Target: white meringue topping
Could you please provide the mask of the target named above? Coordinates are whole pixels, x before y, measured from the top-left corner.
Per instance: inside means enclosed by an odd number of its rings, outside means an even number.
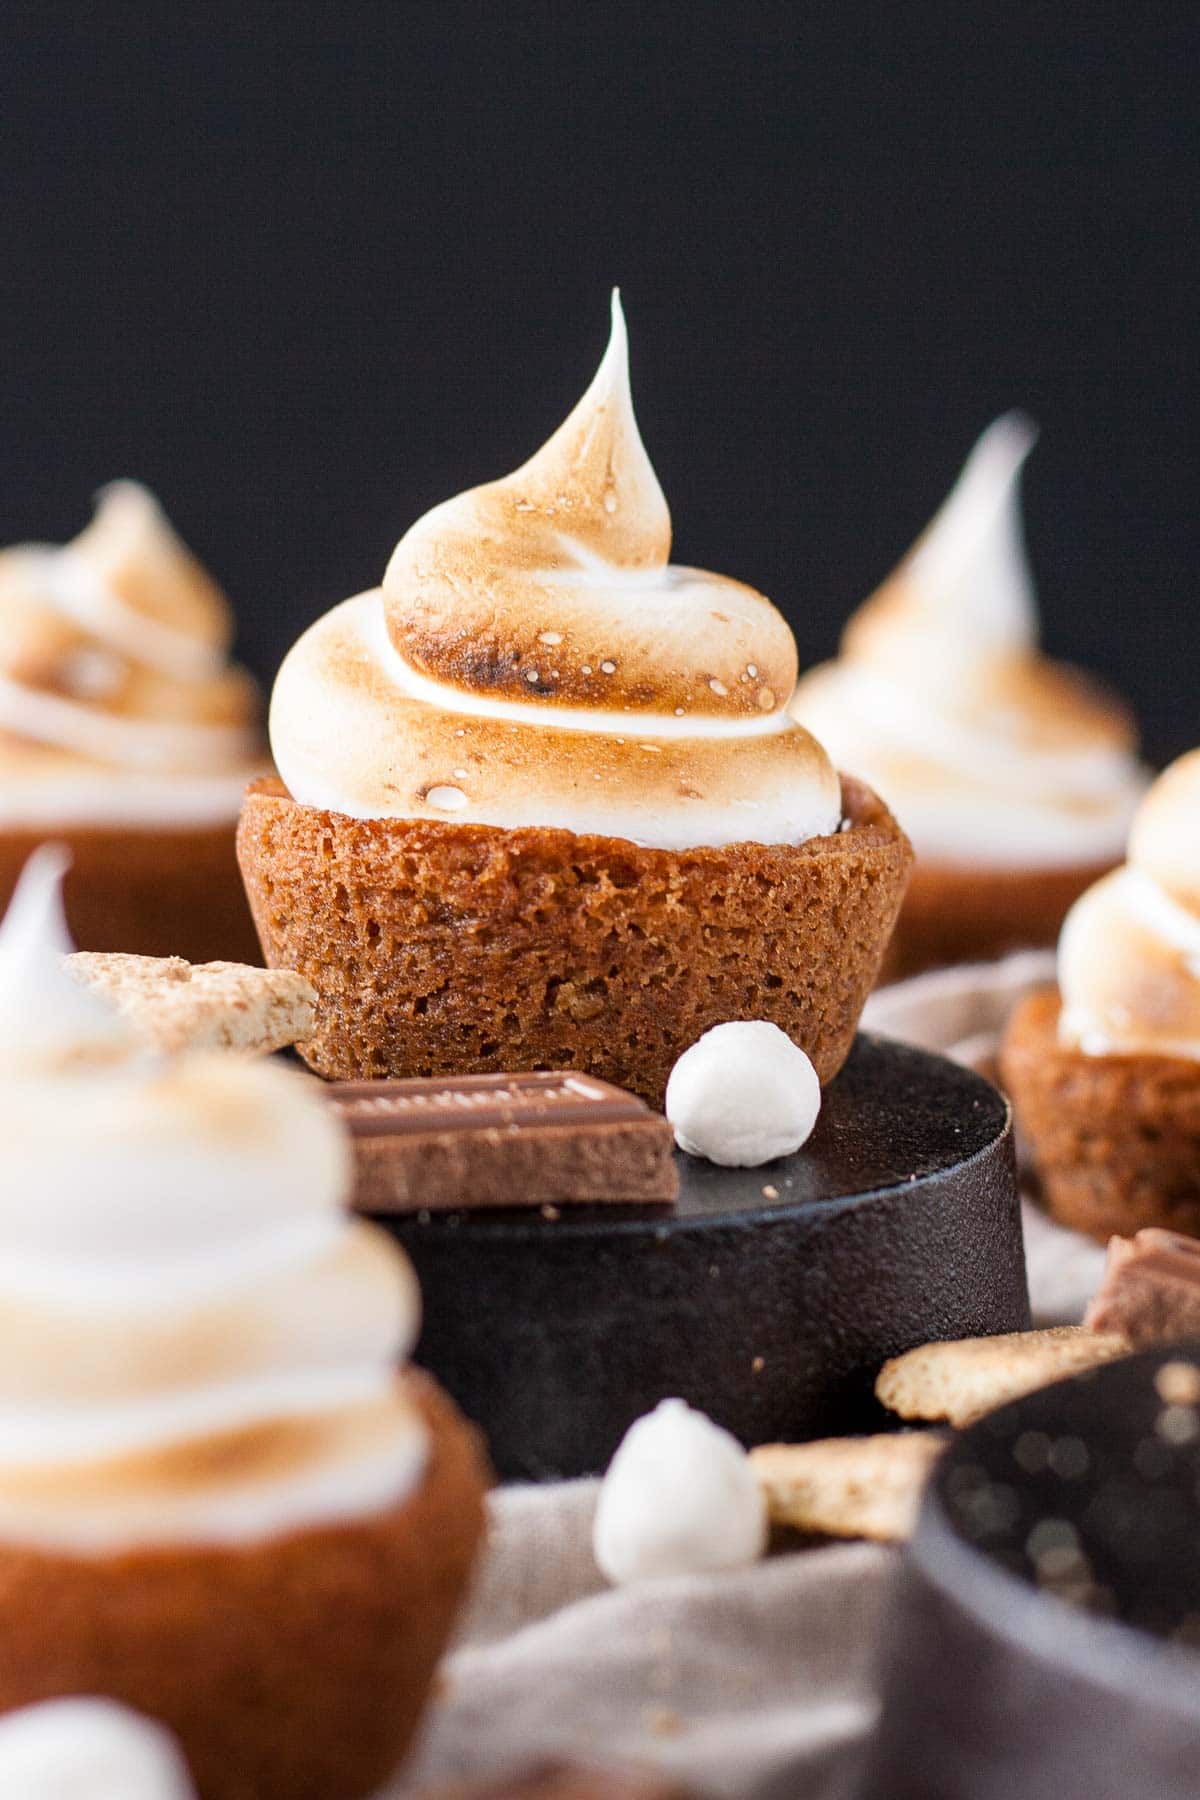
[[[785,713],[796,675],[796,647],[785,621],[763,596],[730,578],[668,564],[671,518],[638,431],[630,393],[625,322],[615,293],[610,342],[594,381],[564,424],[520,470],[435,507],[409,529],[395,549],[381,588],[345,602],[312,626],[284,661],[271,702],[271,742],[280,774],[297,801],[361,817],[444,818],[509,827],[529,825],[621,836],[668,849],[745,840],[794,843],[836,828],[841,800],[835,771],[820,746]]]
[[[14,1712],[0,1719],[0,1793],[8,1800],[196,1800],[184,1759],[171,1734],[161,1725],[110,1700],[95,1698],[49,1700]]]
[[[1074,905],[1064,924],[1058,946],[1058,971],[1062,1002],[1059,1038],[1089,1054],[1157,1054],[1200,1061],[1200,753],[1198,749],[1177,760],[1158,778],[1141,803],[1130,834],[1127,864],[1091,887]]]
[[[84,1554],[134,1543],[245,1538],[385,1507],[406,1492],[423,1467],[426,1434],[397,1385],[396,1366],[415,1342],[420,1300],[410,1265],[385,1234],[344,1214],[352,1167],[341,1129],[310,1079],[269,1063],[205,1054],[164,1061],[139,1050],[117,1015],[64,971],[59,854],[44,851],[28,867],[0,936],[0,1438],[0,1539],[65,1545]]]
[[[760,1558],[767,1544],[767,1514],[765,1498],[747,1454],[736,1438],[679,1399],[668,1399],[633,1424],[620,1444],[605,1476],[598,1499],[593,1534],[595,1559],[608,1580],[619,1584],[683,1574],[700,1574],[747,1566]]]
[[[1018,479],[1037,432],[1020,414],[1008,414],[981,436],[946,503],[896,571],[847,624],[839,659],[811,671],[800,683],[791,709],[828,747],[840,766],[865,777],[881,792],[914,842],[919,857],[970,865],[1067,866],[1118,857],[1146,776],[1136,760],[1132,725],[1120,705],[1076,673],[1038,654],[1036,608],[1019,507]]]
[[[122,480],[102,490],[93,522],[66,548],[24,544],[0,553],[0,824],[12,826],[101,822],[156,823],[171,819],[204,822],[235,816],[242,789],[259,764],[254,719],[257,698],[248,676],[227,662],[233,623],[226,600],[178,539],[151,493],[136,483]]]

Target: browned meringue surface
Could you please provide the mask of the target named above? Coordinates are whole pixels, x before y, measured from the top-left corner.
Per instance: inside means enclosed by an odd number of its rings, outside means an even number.
[[[633,417],[624,319],[614,298],[613,337],[591,387],[562,427],[516,472],[439,505],[410,527],[393,554],[381,587],[345,602],[310,628],[280,669],[271,706],[271,743],[283,781],[298,802],[362,818],[453,818],[463,823],[554,828],[628,838],[660,849],[753,842],[794,844],[837,828],[837,778],[824,750],[786,711],[798,668],[792,631],[767,599],[737,580],[670,564],[671,518]]]

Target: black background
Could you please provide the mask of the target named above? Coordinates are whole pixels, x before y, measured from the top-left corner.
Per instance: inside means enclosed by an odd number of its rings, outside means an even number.
[[[561,418],[588,380],[605,341],[609,284],[622,283],[630,322],[638,415],[676,520],[676,554],[759,584],[791,617],[806,661],[830,651],[844,616],[908,545],[943,495],[975,434],[1000,409],[1022,404],[1044,427],[1026,481],[1029,530],[1049,647],[1093,664],[1127,689],[1158,757],[1200,741],[1198,586],[1196,36],[1190,7],[919,6],[309,5],[272,6],[8,5],[0,60],[0,539],[67,536],[84,520],[93,487],[120,473],[145,478],[238,603],[244,653],[265,678],[302,625],[335,600],[378,579],[395,538],[426,505],[520,462]]]

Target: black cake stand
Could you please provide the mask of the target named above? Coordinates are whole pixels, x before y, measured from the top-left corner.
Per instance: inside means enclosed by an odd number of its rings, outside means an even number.
[[[681,1195],[673,1206],[565,1205],[555,1216],[512,1210],[379,1217],[410,1253],[421,1282],[426,1318],[415,1358],[436,1376],[486,1435],[497,1471],[506,1480],[572,1476],[602,1470],[629,1424],[666,1396],[681,1396],[751,1444],[876,1428],[880,1422],[871,1387],[883,1360],[922,1341],[1021,1329],[1029,1319],[1008,1107],[990,1083],[943,1058],[889,1041],[859,1037],[843,1071],[827,1090],[817,1130],[801,1152],[757,1169],[729,1170],[680,1154]]]

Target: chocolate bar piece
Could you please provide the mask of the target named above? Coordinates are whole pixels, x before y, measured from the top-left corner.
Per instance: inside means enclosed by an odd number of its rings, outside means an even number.
[[[603,1081],[569,1071],[431,1079],[423,1078],[328,1083],[324,1090],[352,1136],[356,1164],[355,1204],[360,1210],[400,1212],[551,1205],[566,1202],[669,1203],[679,1190],[670,1125],[638,1098]]]
[[[1144,1228],[1131,1239],[1110,1238],[1104,1278],[1089,1307],[1084,1323],[1094,1331],[1121,1331],[1136,1346],[1200,1335],[1200,1240],[1159,1228]]]

